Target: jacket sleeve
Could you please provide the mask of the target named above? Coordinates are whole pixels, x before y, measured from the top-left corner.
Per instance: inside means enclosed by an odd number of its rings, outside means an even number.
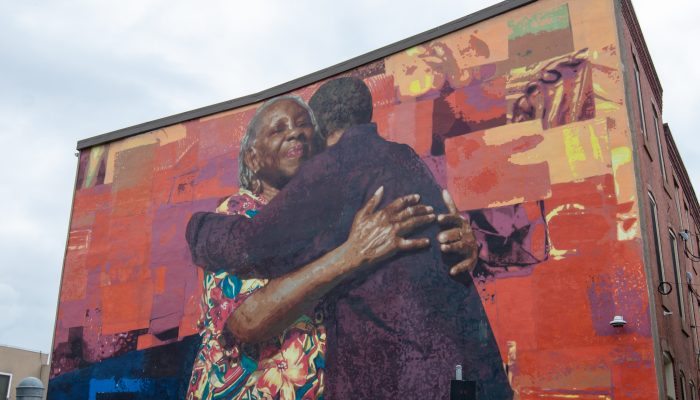
[[[194,214],[188,224],[186,238],[195,264],[210,270],[227,269],[242,278],[253,277],[263,279],[275,278],[297,269],[301,262],[307,262],[319,257],[340,244],[347,238],[347,232],[335,228],[343,216],[345,186],[340,181],[348,177],[341,177],[336,160],[325,152],[308,161],[284,189],[253,218],[249,218],[205,212]]]

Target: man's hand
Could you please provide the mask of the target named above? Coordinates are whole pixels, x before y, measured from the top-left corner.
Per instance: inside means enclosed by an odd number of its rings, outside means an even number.
[[[435,215],[432,207],[420,204],[420,196],[416,194],[400,197],[381,210],[376,210],[383,197],[383,185],[375,193],[366,204],[356,214],[346,246],[350,248],[350,254],[359,259],[358,266],[373,264],[390,257],[398,252],[409,251],[425,248],[430,245],[429,238],[404,238],[414,231],[434,221]]]
[[[461,255],[465,258],[450,269],[450,275],[457,276],[466,272],[471,272],[476,264],[478,253],[478,246],[475,237],[467,220],[460,215],[454,202],[447,190],[442,190],[443,199],[449,211],[449,214],[442,214],[438,215],[437,220],[441,227],[441,231],[438,235],[438,240],[442,252]]]

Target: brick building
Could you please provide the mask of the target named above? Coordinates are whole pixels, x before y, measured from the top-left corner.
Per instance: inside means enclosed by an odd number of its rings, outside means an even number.
[[[633,138],[636,144],[637,173],[644,206],[641,216],[644,225],[645,263],[650,296],[650,308],[655,327],[655,344],[657,348],[657,376],[667,397],[678,399],[698,399],[700,348],[698,342],[698,327],[700,299],[697,289],[700,280],[698,276],[700,209],[696,195],[667,123],[663,119],[663,93],[661,84],[630,1],[620,1],[622,43],[627,45],[623,50],[623,59],[626,66],[626,80],[628,104]]]

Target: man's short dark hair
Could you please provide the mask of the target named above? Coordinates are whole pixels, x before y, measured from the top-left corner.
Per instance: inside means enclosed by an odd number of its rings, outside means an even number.
[[[319,133],[323,139],[336,130],[343,130],[355,125],[369,123],[372,118],[372,97],[368,87],[361,79],[352,77],[340,77],[329,81],[322,84],[309,101],[309,105],[313,111],[319,126]]]

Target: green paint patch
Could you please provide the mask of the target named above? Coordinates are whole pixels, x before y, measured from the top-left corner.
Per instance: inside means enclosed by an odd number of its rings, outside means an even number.
[[[570,28],[569,12],[568,5],[565,4],[553,10],[537,13],[517,20],[509,21],[508,24],[511,29],[509,40],[513,40],[529,34],[535,34],[543,32],[550,32]]]

